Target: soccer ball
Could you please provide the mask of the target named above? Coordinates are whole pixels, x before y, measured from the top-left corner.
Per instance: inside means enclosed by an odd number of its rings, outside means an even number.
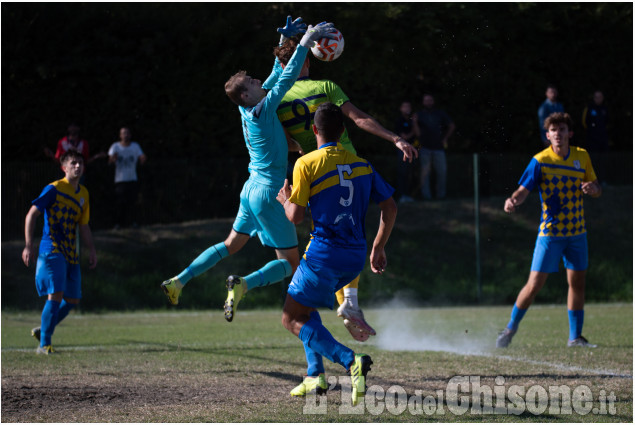
[[[334,35],[334,39],[323,38],[319,39],[311,50],[314,56],[318,59],[324,61],[332,61],[338,58],[343,52],[345,43],[344,38],[340,31],[336,30]]]

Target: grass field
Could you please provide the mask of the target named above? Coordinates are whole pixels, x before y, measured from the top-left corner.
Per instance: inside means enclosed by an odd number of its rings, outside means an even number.
[[[367,310],[367,318],[377,327],[378,335],[365,344],[354,342],[333,312],[322,311],[324,323],[340,341],[373,357],[374,364],[367,381],[374,394],[373,401],[358,414],[349,412],[346,380],[342,368],[325,360],[326,371],[333,385],[318,414],[305,414],[315,400],[292,399],[288,394],[306,371],[301,342],[281,327],[279,310],[255,310],[239,313],[234,323],[226,323],[220,311],[71,314],[54,334],[55,356],[35,356],[35,342],[28,331],[40,321],[37,313],[2,312],[2,422],[386,422],[633,422],[633,304],[588,304],[584,335],[599,346],[595,349],[567,348],[567,318],[565,306],[532,306],[511,346],[507,350],[493,349],[496,333],[508,320],[509,307],[405,308],[395,299],[383,309]],[[455,376],[480,376],[480,385],[508,395],[500,401],[511,407],[510,387],[516,385],[534,395],[549,391],[551,386],[567,386],[573,393],[588,386],[593,402],[578,404],[591,410],[566,412],[565,400],[558,415],[560,404],[531,404],[520,414],[453,413],[450,409],[453,397],[447,383]],[[399,393],[413,404],[417,395],[437,403],[434,412],[397,403]],[[603,395],[617,399],[604,410],[599,400]],[[448,401],[439,403],[440,390]],[[473,397],[472,408],[479,403]],[[458,396],[470,397],[469,391]]]

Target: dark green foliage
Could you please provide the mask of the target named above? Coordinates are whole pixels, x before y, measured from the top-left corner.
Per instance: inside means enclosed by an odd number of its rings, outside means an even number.
[[[400,100],[407,97],[418,103],[424,90],[436,93],[439,106],[447,110],[458,124],[452,147],[457,150],[500,151],[534,151],[538,146],[536,109],[542,101],[547,82],[559,85],[562,100],[580,131],[580,114],[594,88],[604,88],[612,116],[612,139],[617,149],[632,150],[632,3],[538,4],[330,3],[327,9],[311,3],[285,4],[252,3],[160,4],[83,4],[3,3],[2,8],[2,63],[3,161],[37,157],[44,145],[52,148],[70,121],[78,121],[94,152],[107,148],[117,137],[118,127],[127,124],[150,157],[200,157],[245,155],[238,114],[223,92],[224,81],[241,68],[258,78],[266,78],[272,65],[272,49],[278,38],[274,28],[282,25],[287,14],[300,15],[309,23],[330,20],[344,33],[347,47],[342,57],[333,63],[312,62],[312,77],[335,80],[358,106],[390,127]],[[389,152],[388,144],[371,143],[365,153]],[[363,138],[358,130],[352,129],[353,141]]]
[[[388,266],[383,276],[373,275],[367,263],[360,280],[360,297],[362,306],[383,306],[395,296],[415,304],[431,306],[477,304],[473,203],[469,200],[443,201],[400,205],[397,222],[387,248]],[[85,267],[87,258],[82,259],[83,295],[82,306],[84,310],[155,308],[169,305],[159,286],[162,281],[177,274],[209,246],[225,239],[230,230],[233,218],[180,224],[148,226],[137,230],[107,231],[95,232],[99,264],[92,272]],[[540,207],[538,195],[532,194],[516,214],[509,216],[502,211],[503,196],[484,200],[481,205],[481,239],[483,275],[483,304],[512,304],[528,276],[539,220]],[[588,233],[590,264],[587,276],[586,300],[599,302],[632,301],[632,187],[608,188],[600,199],[585,199]],[[241,252],[218,263],[214,268],[187,284],[178,309],[221,309],[226,295],[224,283],[229,274],[247,275],[276,257],[272,249],[263,248],[255,238],[249,242]],[[23,242],[2,243],[2,308],[41,309],[41,301],[35,293],[33,267],[27,269],[19,260]],[[244,309],[281,307],[288,280],[249,292],[241,305]],[[566,277],[563,270],[550,276],[537,298],[536,303],[566,304],[567,288]],[[369,248],[377,228],[379,208],[371,206],[366,226]],[[302,252],[308,241],[309,224],[305,222],[296,227]]]

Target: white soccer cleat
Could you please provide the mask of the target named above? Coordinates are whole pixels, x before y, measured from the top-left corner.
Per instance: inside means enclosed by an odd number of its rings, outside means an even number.
[[[350,302],[346,301],[338,308],[337,313],[338,317],[342,317],[344,320],[344,324],[351,334],[354,339],[362,342],[367,340],[370,335],[376,335],[376,331],[366,322],[362,310],[353,306]]]

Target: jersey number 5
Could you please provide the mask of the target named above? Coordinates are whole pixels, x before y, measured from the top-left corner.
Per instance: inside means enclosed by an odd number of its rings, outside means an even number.
[[[349,164],[343,165],[337,165],[337,168],[339,176],[339,185],[349,189],[349,195],[347,199],[340,197],[339,203],[343,206],[347,207],[351,205],[354,193],[354,189],[353,182],[349,179],[344,178],[344,171],[350,176],[352,175],[352,170]]]

